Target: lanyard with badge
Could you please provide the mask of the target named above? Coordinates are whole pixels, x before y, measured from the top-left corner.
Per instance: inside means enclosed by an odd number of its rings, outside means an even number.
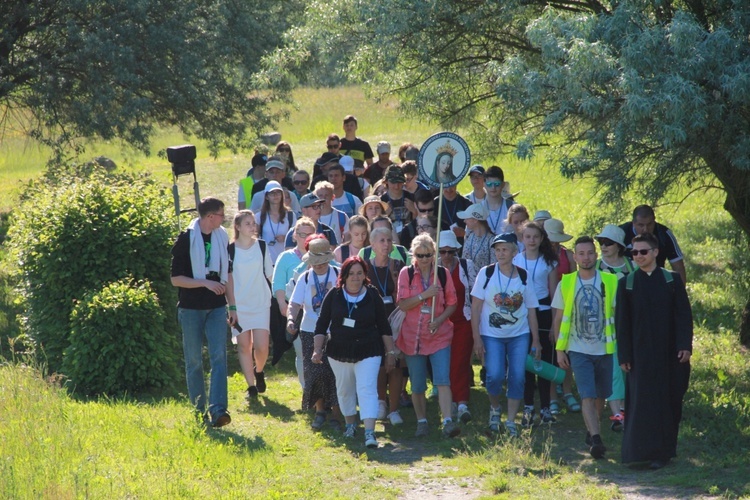
[[[381,281],[379,274],[379,267],[376,266],[374,260],[371,261],[378,287],[382,292],[381,296],[384,304],[393,304],[393,297],[387,294],[387,289],[391,259],[389,257],[387,263],[385,267],[385,280]]]
[[[270,241],[268,243],[269,246],[274,246],[276,243],[276,237],[278,233],[280,227],[281,221],[281,217],[279,214],[279,221],[276,225],[276,229],[274,231],[274,227],[272,217],[269,217],[268,222],[272,233],[272,237]]]
[[[516,269],[514,265],[510,276],[504,290],[503,289],[501,276],[503,272],[501,272],[498,264],[495,264],[498,266],[497,273],[497,278],[499,287],[501,291],[501,297],[507,297],[507,291],[513,279]]]
[[[353,296],[344,290],[344,296],[347,306],[347,317],[343,319],[343,326],[351,328],[355,328],[355,321],[352,317],[353,312],[357,309],[357,304],[359,300],[359,295]]]
[[[312,303],[313,311],[317,314],[319,313],[322,303],[324,297],[326,293],[330,274],[330,267],[326,273],[325,282],[321,285],[317,275],[313,270],[311,273],[313,276],[314,282],[316,289],[316,294],[312,298]]]
[[[424,293],[429,287],[430,285],[430,280],[433,273],[432,270],[432,264],[430,270],[430,271],[427,275],[427,280],[425,281],[420,271],[420,279]],[[420,314],[431,314],[431,307],[428,305],[427,300],[424,300],[423,304],[420,309]]]

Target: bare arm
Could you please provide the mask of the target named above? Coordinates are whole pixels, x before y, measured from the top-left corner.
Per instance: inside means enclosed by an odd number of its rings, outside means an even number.
[[[223,295],[226,290],[226,286],[218,282],[206,279],[196,279],[181,275],[181,276],[171,276],[171,282],[173,286],[183,288],[200,288],[204,287],[212,291],[217,295]]]
[[[679,261],[670,262],[670,267],[671,265],[672,270],[678,273],[682,279],[683,283],[686,284],[686,270],[684,260],[677,260]]]

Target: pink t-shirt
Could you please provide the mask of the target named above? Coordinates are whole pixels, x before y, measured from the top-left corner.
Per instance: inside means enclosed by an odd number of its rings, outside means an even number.
[[[397,347],[407,355],[427,355],[432,354],[450,345],[453,337],[453,323],[447,318],[433,335],[429,332],[430,313],[422,313],[422,306],[431,306],[433,299],[428,299],[418,306],[407,311],[402,326],[401,332],[396,342]],[[410,265],[401,269],[398,281],[398,294],[399,300],[417,296],[425,290],[418,266],[414,266],[414,276],[410,284],[408,270]],[[457,297],[451,274],[446,269],[446,280],[445,289],[436,296],[435,318],[444,312],[446,306],[457,304]],[[428,287],[433,283],[433,276],[431,272]]]

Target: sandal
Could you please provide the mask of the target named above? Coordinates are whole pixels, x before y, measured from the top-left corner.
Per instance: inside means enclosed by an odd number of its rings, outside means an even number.
[[[549,408],[552,415],[558,415],[560,412],[560,408],[559,404],[557,400],[551,400],[550,403]]]
[[[574,412],[581,412],[581,406],[572,393],[564,394],[564,398],[569,411]]]

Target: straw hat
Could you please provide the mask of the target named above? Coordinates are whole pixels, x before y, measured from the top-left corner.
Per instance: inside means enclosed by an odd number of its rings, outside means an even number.
[[[376,203],[380,204],[384,214],[388,209],[388,204],[382,201],[379,196],[373,195],[365,198],[362,205],[359,210],[360,215],[365,215],[365,210],[366,206],[372,203]]]

